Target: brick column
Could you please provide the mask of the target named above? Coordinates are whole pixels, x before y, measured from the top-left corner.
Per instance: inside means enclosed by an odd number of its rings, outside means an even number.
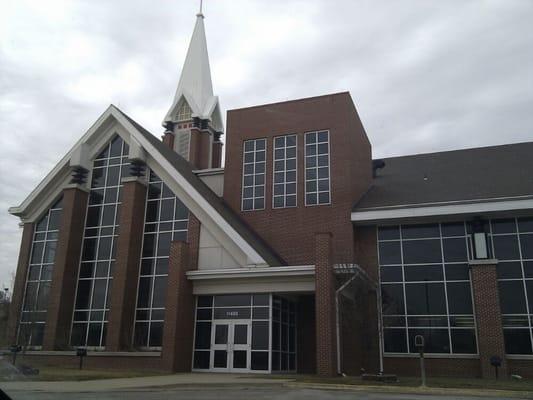
[[[475,316],[476,317],[478,345],[479,349],[481,373],[483,378],[495,378],[495,373],[494,368],[490,364],[490,357],[494,355],[501,357],[502,361],[502,365],[499,370],[500,376],[507,377],[507,363],[505,359],[505,351],[497,279],[496,267],[497,261],[493,260],[471,261],[471,277],[473,292]]]
[[[113,273],[113,283],[110,300],[110,307],[106,343],[106,350],[111,351],[129,350],[132,346],[133,329],[139,273],[141,252],[143,236],[146,195],[146,185],[145,181],[135,177],[123,178],[122,199],[119,221],[120,227],[116,250],[116,262]]]
[[[187,279],[186,272],[191,269],[191,263],[189,257],[189,247],[187,243],[179,241],[173,241],[171,244],[170,253],[164,329],[163,334],[162,357],[164,368],[174,372],[190,372],[192,364],[192,353],[194,326],[194,304],[193,287],[192,282]]]
[[[172,149],[173,151],[174,149],[175,134],[172,132],[167,130],[162,137],[162,142]]]
[[[212,163],[211,167],[214,168],[221,168],[223,143],[218,141],[213,143],[212,148]]]
[[[34,227],[34,223],[24,223],[17,268],[11,302],[9,309],[9,315],[7,335],[8,344],[15,344],[17,341],[17,335],[18,327],[21,316],[21,312],[23,305],[24,294],[30,258]]]
[[[60,350],[69,348],[69,337],[76,290],[78,273],[88,197],[88,191],[83,186],[72,184],[63,189],[63,209],[59,231],[58,240],[48,306],[47,317],[43,342],[43,350]]]
[[[318,376],[332,376],[336,375],[336,360],[335,305],[334,298],[335,292],[335,288],[332,259],[332,237],[331,233],[315,233],[315,300],[316,346],[316,367]]]

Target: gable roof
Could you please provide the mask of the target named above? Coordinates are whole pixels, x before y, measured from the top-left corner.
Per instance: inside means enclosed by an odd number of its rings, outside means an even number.
[[[247,264],[263,266],[278,266],[287,264],[273,250],[194,173],[188,162],[160,141],[153,135],[130,117],[112,104],[107,109],[61,160],[20,205],[9,209],[10,213],[29,221],[36,217],[51,201],[59,195],[70,180],[70,164],[78,149],[83,146],[90,148],[92,158],[116,131],[131,145],[135,142],[162,167],[168,170],[170,178],[176,182],[166,182],[175,185],[189,201],[180,198],[189,209],[195,208],[194,214],[206,227],[217,228],[221,237],[227,238],[231,242],[231,246],[241,252],[245,258]]]
[[[531,173],[533,169],[533,142],[512,144],[396,157],[383,159],[385,167],[377,172],[370,189],[360,201],[354,205],[353,211],[358,211],[419,206],[451,202],[460,203],[490,201],[518,198],[526,198],[533,195],[533,179]]]

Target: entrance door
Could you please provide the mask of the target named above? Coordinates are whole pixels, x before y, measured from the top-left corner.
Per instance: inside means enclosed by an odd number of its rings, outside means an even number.
[[[250,370],[250,352],[251,324],[247,321],[225,321],[223,322],[216,322],[213,324],[212,341],[212,348],[213,354],[211,358],[212,362],[211,368],[216,371],[239,372],[245,372]]]

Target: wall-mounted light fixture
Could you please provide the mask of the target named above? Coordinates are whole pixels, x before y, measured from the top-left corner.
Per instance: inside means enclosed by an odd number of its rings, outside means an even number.
[[[474,259],[485,259],[489,258],[488,248],[487,243],[487,234],[485,231],[485,221],[479,218],[475,218],[472,222],[472,233],[473,255]]]

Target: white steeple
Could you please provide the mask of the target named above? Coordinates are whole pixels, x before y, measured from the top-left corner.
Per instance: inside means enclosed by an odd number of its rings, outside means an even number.
[[[213,95],[213,91],[207,45],[204,24],[204,16],[201,11],[197,15],[196,23],[194,29],[173,102],[163,122],[163,125],[168,122],[176,122],[178,112],[185,100],[192,111],[192,118],[197,117],[203,120],[210,120],[211,124],[216,131],[223,131],[221,115],[218,102],[218,97]]]

